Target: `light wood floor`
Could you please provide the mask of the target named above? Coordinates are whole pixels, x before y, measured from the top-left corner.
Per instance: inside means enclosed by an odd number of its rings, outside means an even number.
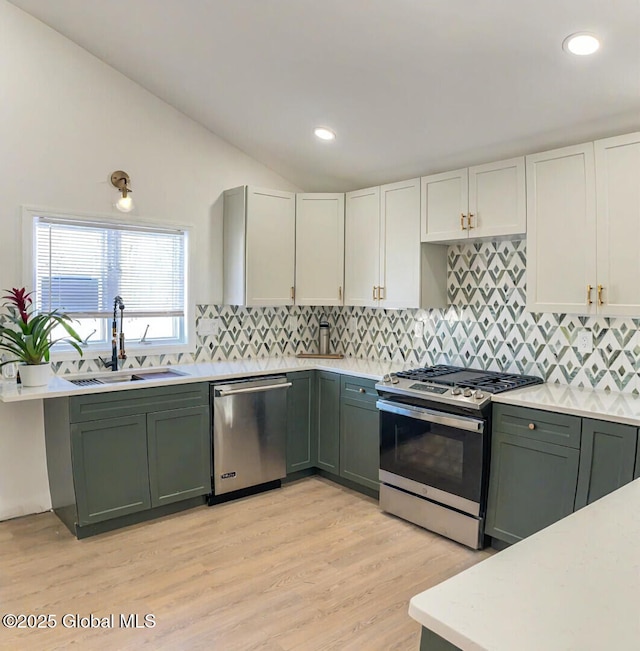
[[[379,511],[376,501],[315,476],[270,492],[210,508],[204,507],[77,542],[52,512],[0,523],[0,613],[55,614],[58,623],[55,629],[15,631],[0,627],[0,649],[150,649],[235,651],[265,650],[415,651],[418,647],[419,625],[406,614],[410,597],[484,559],[489,552],[475,552]],[[64,629],[61,618],[67,613],[104,617],[115,613],[115,629]],[[149,629],[119,629],[118,616],[122,613],[154,614],[156,626]]]

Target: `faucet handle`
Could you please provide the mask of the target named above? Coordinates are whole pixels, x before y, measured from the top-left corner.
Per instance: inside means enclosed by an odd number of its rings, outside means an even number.
[[[102,363],[106,368],[112,368],[114,362],[105,360],[102,356],[98,356],[98,357]]]

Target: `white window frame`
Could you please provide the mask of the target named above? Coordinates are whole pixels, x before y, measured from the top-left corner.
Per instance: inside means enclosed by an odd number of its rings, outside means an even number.
[[[125,328],[125,347],[129,358],[137,356],[151,356],[168,354],[195,353],[196,346],[195,323],[195,303],[191,298],[193,294],[193,270],[194,264],[192,250],[192,225],[172,222],[164,222],[136,216],[135,223],[148,227],[161,229],[174,228],[184,231],[186,235],[185,250],[186,265],[185,274],[185,315],[184,319],[185,343],[169,344],[165,342],[158,344],[150,343],[140,344],[135,340],[126,339]],[[71,212],[33,206],[22,206],[22,284],[30,291],[35,290],[35,270],[36,244],[34,234],[34,219],[44,216],[63,219],[116,225],[128,225],[133,223],[117,216],[75,211]],[[111,355],[111,347],[109,342],[105,345],[83,348],[83,358],[69,346],[64,346],[58,350],[53,349],[51,355],[52,361],[71,361],[83,359],[95,359]]]

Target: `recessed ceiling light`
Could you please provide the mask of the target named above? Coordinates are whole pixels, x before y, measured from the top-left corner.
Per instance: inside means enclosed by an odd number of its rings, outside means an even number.
[[[314,134],[320,139],[328,141],[333,140],[337,137],[334,131],[326,127],[318,127],[314,129]]]
[[[569,35],[563,42],[563,49],[568,52],[577,55],[589,55],[594,53],[599,49],[600,43],[597,37],[591,33],[583,32],[582,32]]]

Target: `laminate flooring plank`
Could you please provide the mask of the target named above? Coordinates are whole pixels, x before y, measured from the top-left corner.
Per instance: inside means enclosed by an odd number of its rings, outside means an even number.
[[[282,489],[211,507],[198,508],[79,541],[74,538],[52,512],[0,522],[0,609],[2,613],[53,614],[58,622],[54,629],[24,630],[0,628],[0,651],[51,651],[57,649],[140,651],[161,649],[199,651],[416,651],[421,627],[406,614],[410,597],[486,558],[490,551],[475,552],[380,511],[375,500],[316,476],[285,485]],[[114,629],[62,627],[63,614],[114,616]],[[121,628],[119,614],[156,617],[154,628]]]

